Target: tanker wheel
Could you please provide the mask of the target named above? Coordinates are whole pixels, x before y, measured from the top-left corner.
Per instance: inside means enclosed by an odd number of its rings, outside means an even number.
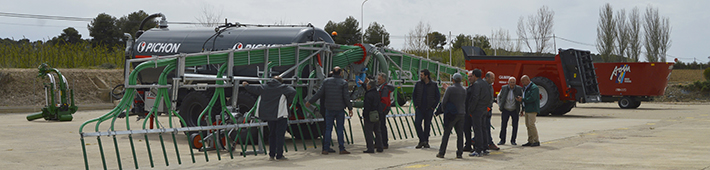
[[[540,108],[538,116],[544,116],[548,115],[555,110],[560,103],[559,98],[559,93],[557,88],[553,81],[547,78],[543,77],[535,77],[530,80],[538,86],[540,97]]]
[[[200,115],[204,109],[208,106],[210,100],[207,96],[207,92],[194,91],[187,94],[183,100],[179,109],[179,115],[184,119],[186,124],[183,124],[183,127],[193,127],[198,126],[198,121],[200,125],[204,126],[208,125],[207,120],[208,120],[207,115],[216,115],[221,111],[221,107],[218,102],[214,104],[209,114],[208,114],[200,120],[198,120]]]
[[[640,101],[636,100],[635,99],[631,97],[625,96],[626,97],[622,97],[618,102],[619,107],[623,109],[635,109],[639,107],[640,105]]]
[[[256,118],[251,115],[247,115],[250,117],[247,121],[245,114],[249,112],[255,105],[256,99],[253,95],[249,93],[242,89],[238,94],[237,101],[237,110],[242,116],[237,118],[237,123],[252,123],[256,122]],[[232,132],[240,132],[238,133],[238,139],[233,139],[233,142],[239,144],[258,144],[259,134],[258,127],[253,127],[249,128],[241,128],[241,130],[236,130]],[[263,133],[265,142],[268,138],[268,127],[264,127]],[[236,133],[233,135],[229,135],[233,137],[236,136]]]
[[[561,104],[555,109],[554,110],[551,114],[556,116],[560,116],[565,114],[569,112],[576,106],[576,102],[574,101],[561,101]]]
[[[391,106],[396,106],[395,103],[396,101],[396,104],[399,104],[399,106],[402,106],[406,104],[407,100],[404,95],[405,94],[400,91],[399,91],[397,95],[396,100],[393,99],[391,102]],[[393,93],[392,91],[391,96],[394,97],[394,92]]]
[[[294,138],[299,139],[316,139],[322,136],[322,134],[325,128],[325,122],[312,122],[310,123],[304,123],[300,124],[300,127],[301,131],[299,131],[299,124],[293,124],[289,125],[291,128],[292,132],[289,132]],[[308,131],[310,126],[310,134]],[[300,132],[302,131],[303,133]]]

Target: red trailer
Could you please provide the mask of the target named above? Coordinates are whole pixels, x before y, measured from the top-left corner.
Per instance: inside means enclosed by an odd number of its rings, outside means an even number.
[[[664,94],[674,63],[652,62],[646,62],[642,63],[594,63],[595,71],[598,77],[599,88],[602,98],[602,102],[613,102],[618,101],[619,107],[624,108],[634,109],[639,107],[641,101],[650,101],[655,96],[659,96]]]
[[[492,70],[496,75],[493,87],[497,94],[503,85],[506,85],[509,78],[514,77],[519,80],[522,75],[528,75],[533,83],[539,87],[540,93],[540,111],[539,115],[562,115],[570,111],[576,104],[576,102],[600,102],[601,100],[595,72],[592,62],[592,58],[589,51],[584,51],[571,49],[559,51],[559,55],[553,56],[486,56],[479,47],[463,47],[466,63],[466,70],[481,69],[484,73]],[[519,86],[521,81],[517,81]]]

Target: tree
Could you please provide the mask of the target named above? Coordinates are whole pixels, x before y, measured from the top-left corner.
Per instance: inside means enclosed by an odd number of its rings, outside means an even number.
[[[81,36],[77,30],[72,27],[67,27],[69,28],[65,28],[62,33],[57,38],[63,40],[63,42],[71,44],[78,43],[82,41]]]
[[[616,33],[616,26],[613,14],[613,10],[609,3],[607,3],[600,10],[598,27],[597,28],[597,41],[596,46],[601,56],[603,61],[608,62],[615,62],[612,59],[613,52],[615,51],[615,40],[617,36]]]
[[[671,44],[670,35],[670,26],[668,18],[659,16],[658,9],[648,6],[645,13],[644,18],[644,31],[646,55],[647,61],[652,62],[666,62],[666,53]]]
[[[553,34],[554,20],[554,11],[550,10],[547,6],[543,6],[538,10],[537,15],[532,15],[528,16],[527,24],[525,24],[523,16],[520,18],[518,24],[518,35],[521,40],[523,40],[532,53],[533,50],[530,42],[532,38],[532,40],[535,44],[534,52],[540,54],[546,51],[550,48],[551,44],[550,40]]]
[[[214,6],[210,5],[203,5],[199,15],[195,18],[198,22],[197,26],[210,27],[214,27],[218,26],[221,22],[222,17],[223,13],[223,8],[218,11],[214,9]]]
[[[141,22],[147,17],[149,16],[147,13],[142,10],[139,10],[139,11],[131,13],[118,19],[116,23],[116,26],[120,29],[121,33],[128,33],[132,35],[136,39],[135,34],[138,30]],[[154,21],[150,22],[148,22],[145,24],[143,29],[155,28],[158,24]]]
[[[615,17],[616,27],[616,35],[617,33],[616,41],[616,45],[617,43],[618,47],[616,50],[616,55],[626,58],[623,62],[629,61],[631,57],[625,56],[627,50],[629,46],[630,36],[630,25],[626,20],[626,14],[624,9],[620,9]]]
[[[483,49],[490,49],[491,47],[490,39],[484,35],[478,35],[478,34],[473,37],[473,42],[474,42],[473,46],[479,47]]]
[[[493,31],[491,37],[491,48],[495,49],[496,51],[501,50],[503,51],[512,53],[513,52],[519,52],[521,47],[520,44],[521,40],[513,40],[510,35],[509,31],[501,28],[501,29]]]
[[[119,28],[116,25],[116,18],[105,13],[101,13],[88,24],[88,28],[90,33],[90,36],[93,37],[92,43],[95,45],[101,45],[112,46],[120,44],[122,35]]]
[[[362,36],[361,30],[359,27],[359,23],[354,17],[350,16],[338,24],[332,21],[329,21],[324,28],[326,32],[332,32],[334,31],[338,33],[334,38],[335,43],[340,44],[355,44],[361,42],[361,34]]]
[[[408,51],[413,52],[417,52],[426,51],[428,47],[426,41],[426,35],[431,32],[431,26],[427,23],[422,22],[424,21],[420,21],[414,29],[409,32],[405,38],[405,50]]]
[[[473,39],[472,36],[468,35],[460,34],[456,36],[454,41],[452,45],[453,47],[453,49],[457,50],[461,49],[462,46],[473,46],[472,41],[473,43]]]
[[[446,36],[440,33],[435,31],[435,32],[428,33],[426,36],[427,44],[430,49],[435,49],[440,50],[444,48],[444,44],[445,46],[447,44],[446,40],[447,40]]]
[[[386,30],[383,25],[378,24],[377,22],[373,22],[367,29],[364,36],[365,36],[365,43],[375,44],[380,43],[382,43],[382,45],[387,46],[390,44],[390,35]]]
[[[639,12],[638,8],[635,7],[632,11],[628,17],[629,21],[627,26],[629,39],[628,40],[628,49],[624,52],[626,52],[626,57],[628,57],[631,62],[638,62],[641,51],[642,46],[641,44],[641,40],[639,36],[640,32]]]

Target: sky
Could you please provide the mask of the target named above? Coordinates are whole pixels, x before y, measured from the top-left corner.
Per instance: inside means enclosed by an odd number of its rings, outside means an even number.
[[[169,22],[197,22],[196,18],[202,14],[204,8],[212,8],[215,14],[219,13],[230,22],[236,22],[252,24],[272,24],[276,23],[297,24],[305,24],[310,23],[317,27],[323,28],[328,21],[340,22],[351,16],[368,25],[373,22],[382,23],[391,36],[391,47],[401,50],[404,46],[404,38],[419,22],[428,23],[434,31],[455,36],[459,34],[491,36],[493,30],[506,29],[514,38],[519,18],[535,14],[540,7],[547,6],[554,12],[554,35],[561,38],[555,39],[555,47],[564,49],[571,48],[587,50],[598,54],[595,46],[599,12],[604,4],[609,3],[615,12],[623,8],[629,13],[634,7],[638,7],[642,15],[648,6],[658,8],[660,16],[669,18],[671,27],[671,46],[668,52],[668,61],[678,58],[681,62],[691,62],[696,61],[706,63],[710,59],[710,12],[706,11],[710,1],[700,0],[617,0],[613,1],[567,0],[439,0],[368,0],[364,3],[360,0],[288,0],[170,0],[123,0],[119,1],[97,0],[64,0],[60,1],[40,0],[1,0],[0,12],[11,13],[90,18],[94,18],[100,13],[106,13],[117,18],[142,9],[150,14],[155,13],[163,13]],[[0,38],[47,40],[59,35],[65,27],[75,27],[84,38],[90,38],[86,21],[68,21],[0,16]],[[193,25],[173,25],[169,28],[197,27]]]

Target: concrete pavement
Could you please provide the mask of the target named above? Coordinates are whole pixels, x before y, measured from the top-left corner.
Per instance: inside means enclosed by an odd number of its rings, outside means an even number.
[[[230,158],[223,153],[221,162],[211,157],[210,162],[205,162],[203,157],[197,157],[197,163],[192,163],[183,155],[183,165],[178,165],[173,161],[169,167],[160,161],[162,156],[158,149],[153,151],[156,162],[156,169],[322,169],[330,168],[345,169],[603,169],[708,169],[710,165],[710,136],[706,135],[710,128],[709,103],[644,103],[638,110],[619,109],[615,103],[598,103],[594,104],[580,104],[565,116],[553,117],[539,117],[537,123],[542,143],[540,147],[528,147],[501,145],[501,150],[484,157],[470,157],[466,156],[462,159],[455,159],[455,135],[452,135],[446,157],[442,159],[436,157],[441,136],[434,136],[430,139],[431,149],[414,149],[418,139],[391,140],[389,149],[383,153],[363,154],[364,147],[363,136],[357,119],[352,120],[355,143],[345,147],[354,154],[346,155],[320,155],[320,148],[287,152],[288,161],[272,162],[265,155]],[[74,115],[75,121],[69,122],[25,121],[26,114],[0,114],[0,136],[0,164],[5,169],[84,169],[79,138],[77,131],[80,124],[87,120],[105,114],[107,110],[99,111],[81,111]],[[122,145],[123,169],[133,169],[129,149],[125,149],[126,145]],[[500,113],[494,112],[492,124],[497,128],[491,132],[496,143],[500,125]],[[524,144],[527,137],[524,122],[520,121],[517,143]],[[89,157],[98,158],[96,142],[88,142]],[[90,164],[92,169],[101,169],[101,163],[94,160]],[[116,169],[115,160],[108,159],[108,169]],[[151,167],[145,161],[138,161],[142,169]],[[105,148],[114,146],[105,144]],[[106,137],[104,143],[110,139]]]

